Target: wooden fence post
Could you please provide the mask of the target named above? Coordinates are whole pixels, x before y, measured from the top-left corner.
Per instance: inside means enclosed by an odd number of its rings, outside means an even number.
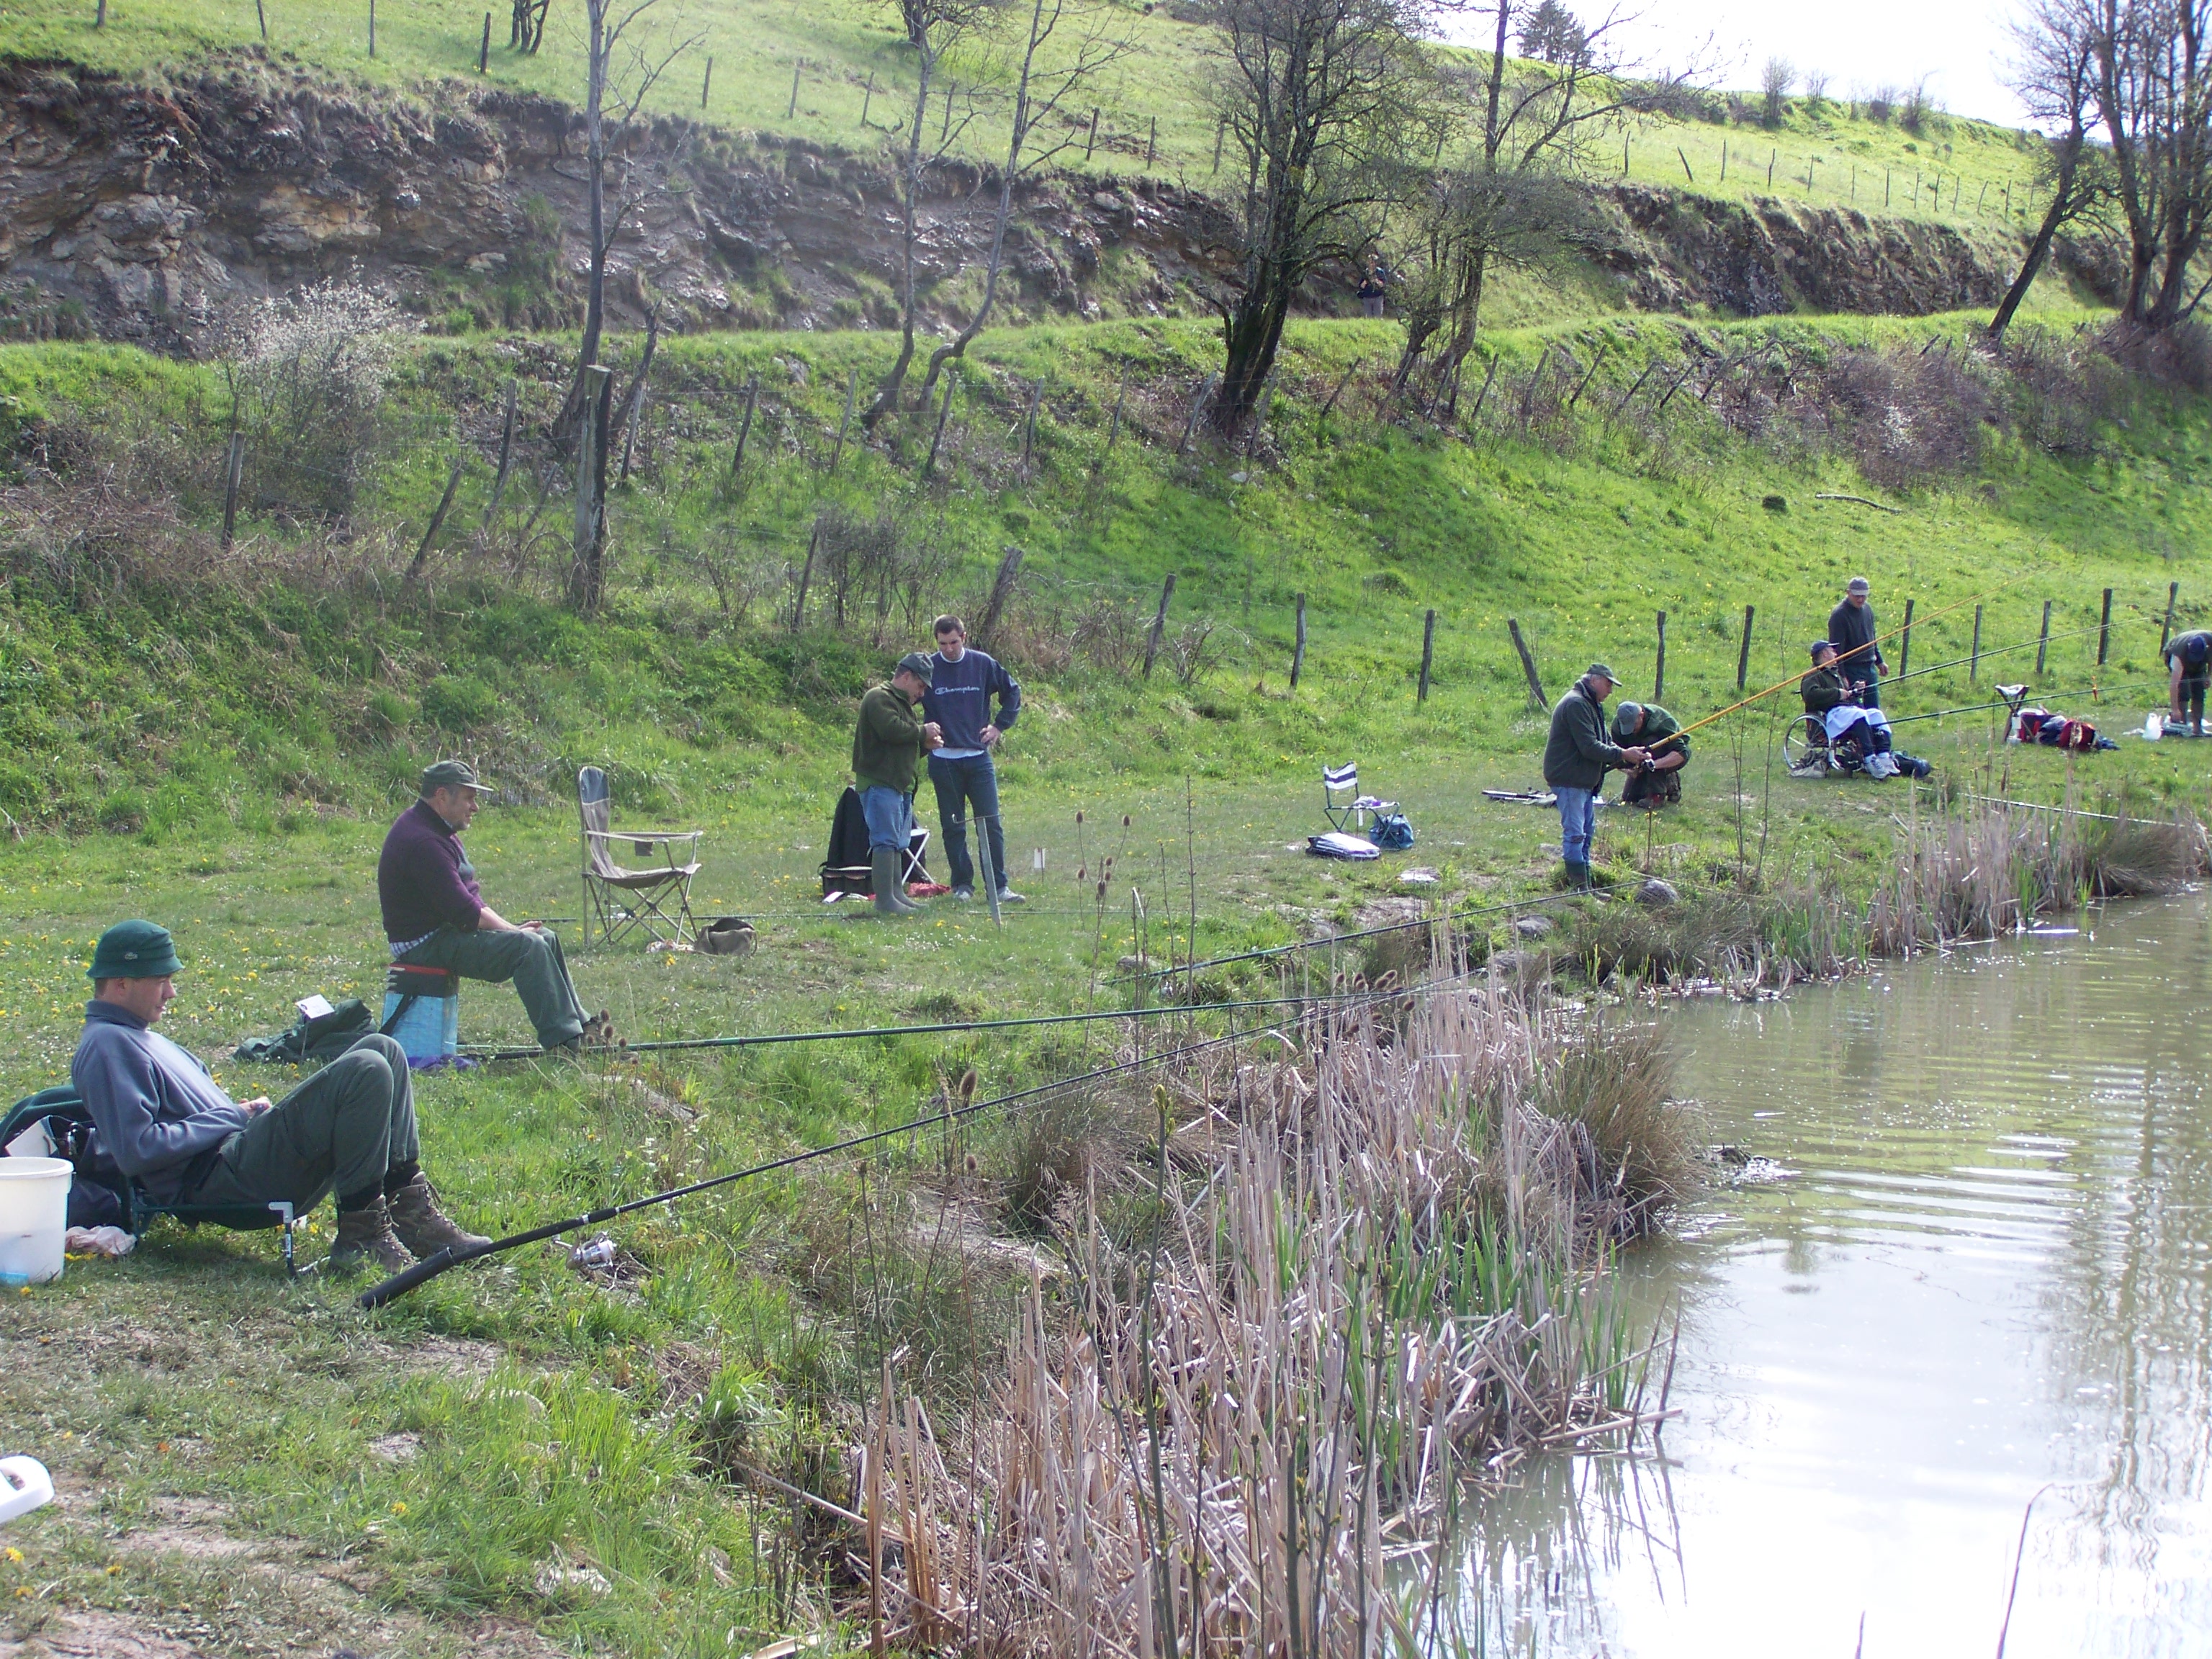
[[[1425,703],[1431,683],[1437,612],[1432,607],[1425,611],[1422,654],[1417,690],[1417,703]]]
[[[376,56],[376,8],[375,0],[368,0],[368,54],[373,60]],[[105,0],[101,0],[101,11],[104,16],[105,8]]]
[[[803,64],[795,60],[791,93],[787,114],[787,119],[794,118],[799,94]]]
[[[1033,386],[1024,417],[1020,464],[1024,469],[1029,466],[1032,459],[1036,419],[1044,381],[1041,377]]]
[[[850,373],[847,398],[844,401],[841,422],[828,471],[833,477],[837,470],[848,433],[855,402],[860,370],[857,364]]]
[[[2100,667],[2106,665],[2108,659],[2110,623],[2113,589],[2108,587],[2103,590],[2097,663]]]
[[[2171,638],[2178,597],[2178,580],[2170,582],[2168,601],[2165,612],[2161,629],[2160,651],[2164,651]]]
[[[1024,558],[1024,550],[1009,544],[995,575],[976,637],[978,644],[988,649],[995,637],[995,630],[1010,597]]]
[[[417,585],[422,575],[432,545],[447,517],[457,491],[465,465],[466,452],[465,448],[454,458],[444,490],[403,580],[403,590],[410,590]]]
[[[860,123],[864,127],[867,125],[870,109],[875,88],[875,74],[872,70],[864,94],[863,108],[860,116]]]
[[[1086,162],[1091,160],[1097,139],[1100,111],[1097,106],[1094,106],[1089,120],[1085,155]]]
[[[2053,601],[2046,599],[2043,607],[2035,670],[2036,676],[2040,678],[2045,673]]]
[[[1656,653],[1652,696],[1653,702],[1663,702],[1666,660],[1666,612],[1662,610],[1656,612]]]
[[[1290,689],[1296,690],[1301,673],[1307,644],[1307,595],[1302,592],[1296,595],[1296,625],[1294,651],[1290,673]]]
[[[1978,659],[1980,653],[1984,607],[1978,604],[1975,608],[1969,663],[1971,684],[1977,682],[1978,676]]]
[[[941,441],[956,383],[956,374],[948,371],[945,380],[945,386],[929,450],[922,472],[924,479],[932,477],[938,460]]]
[[[733,479],[740,473],[750,429],[753,423],[759,386],[759,377],[756,374],[749,381],[739,437],[735,450],[731,471]]]
[[[1907,672],[1915,600],[1907,599],[1905,605],[1905,619],[1900,634],[1900,652],[1898,673],[1900,678]]]
[[[237,502],[242,475],[242,463],[245,441],[242,433],[234,430],[231,436],[227,457],[224,507],[221,545],[227,553],[233,547]]]
[[[793,617],[793,632],[797,633],[803,626],[804,609],[807,598],[822,529],[822,519],[818,514],[811,528],[795,599]]]
[[[706,59],[702,79],[700,105],[702,111],[708,107],[714,58],[710,54]]]
[[[1212,172],[1218,175],[1225,137],[1227,121],[1225,117],[1218,123],[1216,142],[1213,150]]]
[[[479,53],[479,75],[487,75],[492,17],[488,10],[483,15],[483,26]]]
[[[479,533],[488,532],[499,508],[510,471],[512,445],[516,422],[519,380],[510,380],[506,397],[502,433],[494,484],[484,514]]]
[[[1751,646],[1754,611],[1753,606],[1746,605],[1739,657],[1737,690],[1740,694],[1746,690],[1749,655]]]
[[[1157,150],[1157,116],[1151,118],[1146,165],[1149,168],[1154,164]]]
[[[598,489],[599,463],[597,453],[599,427],[597,414],[612,372],[605,365],[586,365],[581,376],[582,392],[576,458],[571,588],[576,594],[586,599],[592,559],[598,544],[599,514]]]
[[[1509,618],[1508,625],[1512,641],[1518,653],[1528,689],[1532,708],[1541,711],[1548,708],[1548,700],[1540,684],[1535,662],[1523,636],[1516,619]]]
[[[1176,585],[1177,574],[1171,571],[1166,576],[1156,613],[1148,634],[1143,665],[1143,677],[1149,681],[1163,635],[1169,606]]]
[[[264,0],[256,0],[257,18],[261,40],[264,46],[268,42],[268,30]],[[101,0],[104,8],[105,0]]]

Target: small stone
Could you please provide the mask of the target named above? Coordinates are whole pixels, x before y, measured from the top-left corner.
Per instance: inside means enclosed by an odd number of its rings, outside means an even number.
[[[1230,474],[1230,482],[1233,484],[1241,485],[1245,483],[1248,480],[1249,475],[1247,471],[1241,471]]]
[[[1668,882],[1655,877],[1643,882],[1636,892],[1638,901],[1649,908],[1656,909],[1667,908],[1679,902],[1679,891]]]
[[[1555,931],[1555,924],[1548,916],[1531,915],[1519,918],[1514,923],[1515,931],[1523,939],[1536,939],[1547,937]]]

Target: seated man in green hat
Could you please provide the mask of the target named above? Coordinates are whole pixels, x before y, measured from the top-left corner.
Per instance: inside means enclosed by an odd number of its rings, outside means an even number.
[[[1644,765],[1629,771],[1620,797],[1621,804],[1640,805],[1652,811],[1663,805],[1681,803],[1680,772],[1690,757],[1690,745],[1680,734],[1681,728],[1678,719],[1660,705],[1624,702],[1614,714],[1612,727],[1614,742],[1623,745],[1636,744],[1646,749],[1649,757]]]
[[[337,1230],[329,1263],[334,1272],[372,1266],[393,1273],[441,1249],[484,1244],[443,1215],[419,1166],[419,1146],[407,1060],[397,1041],[371,1034],[273,1105],[266,1097],[235,1103],[198,1058],[152,1030],[175,994],[173,977],[181,969],[168,931],[151,922],[129,920],[109,927],[98,941],[88,973],[94,992],[71,1066],[71,1080],[94,1120],[104,1152],[158,1204],[254,1207],[284,1200],[303,1215],[330,1192],[337,1194]]]
[[[465,761],[445,760],[429,766],[421,774],[421,798],[393,823],[383,844],[378,866],[378,896],[392,960],[399,964],[447,970],[460,976],[497,983],[513,981],[541,1046],[550,1052],[611,1042],[615,1034],[606,1012],[587,1018],[573,984],[556,935],[541,926],[512,924],[485,903],[460,839],[489,789]]]

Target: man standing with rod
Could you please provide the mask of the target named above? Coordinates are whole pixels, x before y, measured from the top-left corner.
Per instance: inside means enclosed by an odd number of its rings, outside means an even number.
[[[1828,623],[1828,637],[1838,654],[1838,666],[1848,684],[1860,693],[1855,699],[1863,708],[1880,708],[1879,681],[1887,668],[1878,643],[1878,623],[1869,601],[1870,586],[1867,578],[1856,575],[1848,581],[1845,599],[1832,610]]]
[[[927,768],[938,803],[941,833],[955,901],[973,901],[974,872],[967,842],[965,811],[971,803],[979,825],[978,839],[998,904],[1019,904],[1025,900],[1010,888],[992,749],[1015,722],[1021,707],[1020,688],[1004,667],[989,655],[968,647],[962,618],[950,614],[938,617],[933,626],[938,648],[930,660],[932,673],[923,700],[924,715],[942,731],[943,743],[928,755]]]
[[[935,750],[943,738],[939,726],[919,717],[915,709],[931,688],[932,659],[916,651],[902,656],[889,683],[869,689],[860,702],[852,755],[852,769],[868,833],[874,909],[878,915],[905,915],[920,909],[905,896],[902,873],[911,836],[916,767],[924,750]]]
[[[1608,665],[1595,662],[1554,707],[1542,765],[1545,783],[1555,792],[1562,824],[1562,856],[1568,887],[1585,890],[1591,885],[1590,860],[1596,797],[1608,769],[1641,769],[1650,757],[1645,748],[1616,746],[1608,735],[1602,705],[1613,689],[1616,678]]]

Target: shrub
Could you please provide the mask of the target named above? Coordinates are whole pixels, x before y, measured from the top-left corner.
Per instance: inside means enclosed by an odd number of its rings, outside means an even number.
[[[459,736],[490,722],[498,711],[498,698],[492,688],[481,679],[471,675],[441,675],[424,687],[422,701],[422,715],[441,732]]]

